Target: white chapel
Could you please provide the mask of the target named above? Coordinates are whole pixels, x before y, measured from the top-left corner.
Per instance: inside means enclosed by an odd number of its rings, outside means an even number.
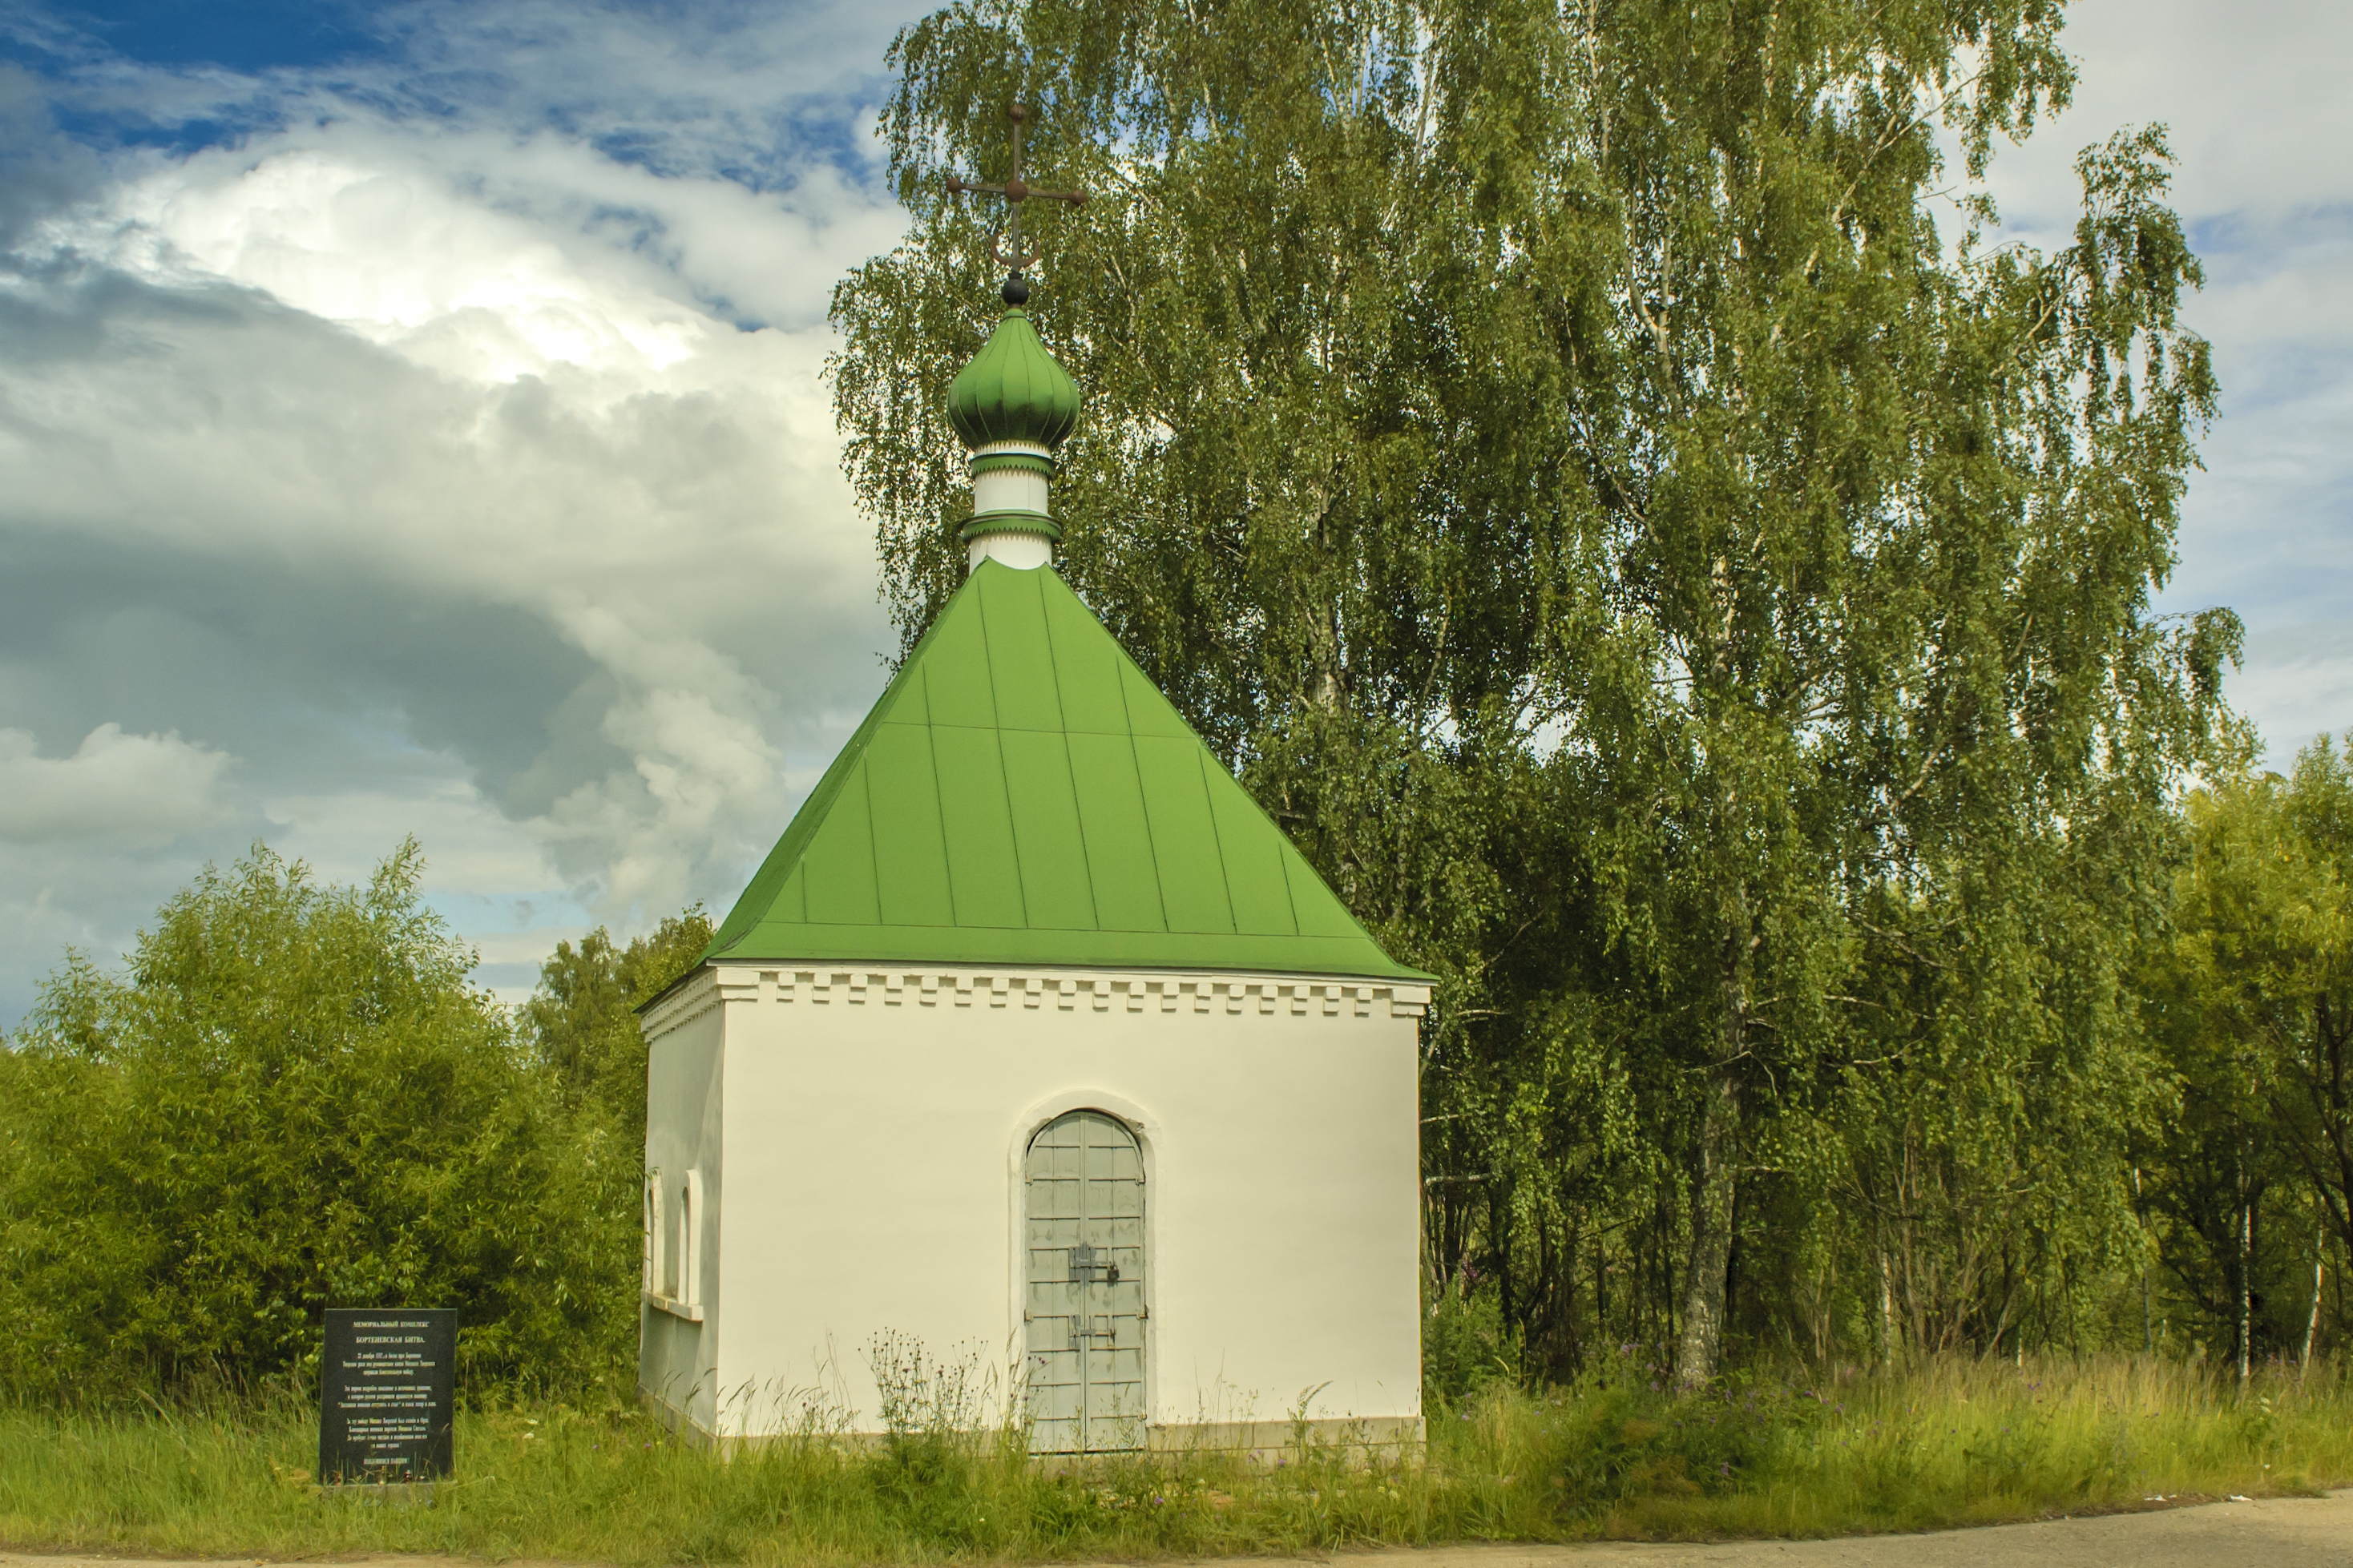
[[[1326,1434],[1388,1445],[1420,1437],[1417,1037],[1430,978],[1392,962],[1055,571],[1049,485],[1081,397],[1028,321],[1018,271],[994,335],[953,386],[951,419],[973,458],[968,575],[787,827],[693,971],[641,1011],[649,1053],[640,1396],[674,1426],[706,1440],[759,1439],[794,1420],[797,1398],[817,1392],[862,1432],[883,1426],[869,1348],[881,1332],[917,1338],[935,1354],[977,1346],[1043,1454],[1193,1446],[1268,1450],[1287,1440],[1295,1406]]]

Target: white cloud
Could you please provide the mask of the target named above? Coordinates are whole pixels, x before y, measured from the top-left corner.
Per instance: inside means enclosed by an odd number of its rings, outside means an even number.
[[[343,325],[411,360],[466,380],[500,383],[566,364],[622,376],[645,376],[691,356],[710,330],[701,312],[576,265],[538,225],[457,197],[431,173],[417,168],[376,167],[312,147],[252,159],[214,153],[150,175],[115,197],[116,259],[143,262],[150,276],[223,279],[259,289],[295,309]]]
[[[263,676],[248,704],[331,704],[283,713],[287,740],[213,788],[225,805],[198,858],[232,858],[256,835],[341,877],[358,876],[406,832],[425,841],[437,900],[480,921],[479,896],[629,928],[699,898],[723,909],[879,683],[887,632],[874,597],[871,531],[850,505],[821,372],[832,280],[901,232],[863,150],[799,147],[754,112],[754,65],[793,58],[806,91],[839,78],[841,62],[775,25],[736,54],[687,30],[653,49],[651,22],[548,10],[502,15],[508,66],[534,27],[546,52],[513,75],[516,100],[407,119],[392,83],[411,66],[372,66],[338,85],[100,65],[75,85],[86,111],[110,98],[194,115],[244,100],[276,127],[187,157],[125,153],[109,181],[28,232],[0,275],[0,304],[38,328],[0,352],[0,542],[121,561],[202,563],[197,574],[261,579],[365,610],[342,627],[286,607],[307,635],[219,616],[185,634],[142,626],[169,646],[227,644]],[[112,876],[74,875],[47,854],[0,858],[0,921],[46,951],[19,950],[33,973],[53,962],[58,940],[120,943],[163,870],[143,858]],[[463,670],[406,640],[403,620],[437,626],[476,612],[533,623],[592,671],[560,703],[500,708],[498,659]],[[0,723],[23,722],[26,704],[70,714],[90,654],[0,653]],[[455,62],[464,16],[410,8],[421,48]],[[333,708],[355,681],[394,710],[367,718],[365,740]],[[628,136],[597,96],[655,108],[652,137]],[[876,13],[825,24],[860,37],[860,70],[880,60]],[[506,715],[492,749],[529,761],[487,759],[482,709]],[[145,696],[180,682],[193,694],[203,675],[168,665]],[[272,650],[301,634],[300,669],[271,668]],[[572,95],[562,132],[548,130],[549,94]],[[592,137],[638,149],[612,157]]]
[[[2284,771],[2297,752],[2318,733],[2353,733],[2353,618],[2258,631],[2249,638],[2247,668],[2231,679],[2232,700],[2258,722],[2270,744],[2269,766]]]
[[[178,733],[125,734],[118,723],[107,722],[91,731],[69,757],[43,757],[31,732],[0,727],[0,840],[26,843],[99,839],[132,847],[154,846],[214,825],[223,817],[222,786],[234,759],[218,751],[183,740]]]
[[[2079,192],[2071,167],[2077,150],[2124,123],[2167,122],[2179,166],[2175,195],[2192,213],[2280,213],[2353,198],[2353,165],[2327,153],[2341,142],[2344,61],[2353,55],[2353,9],[2326,0],[2260,0],[2254,4],[2217,5],[2209,0],[2073,0],[2061,42],[2079,64],[2079,81],[2071,110],[2042,125],[2030,143],[1997,157],[1994,179],[2008,216],[2020,222],[2070,225]]]
[[[477,379],[501,379],[563,363],[591,370],[659,370],[685,358],[719,321],[712,313],[718,301],[761,322],[803,331],[821,323],[833,279],[849,266],[897,241],[904,218],[876,192],[851,188],[829,164],[809,164],[785,194],[757,192],[720,175],[661,175],[557,135],[413,127],[358,113],[175,161],[150,157],[130,181],[48,233],[52,244],[73,246],[154,278],[220,278],[264,289],[289,305],[394,346],[453,320],[511,333],[532,351],[514,363],[448,367]]]
[[[2073,106],[2041,125],[2025,146],[1999,150],[1989,181],[2011,237],[2045,247],[2068,244],[2081,196],[2073,164],[2077,153],[2123,127],[2164,122],[2177,160],[2171,195],[2207,268],[2207,287],[2185,306],[2185,320],[2212,343],[2223,416],[2202,442],[2206,471],[2192,475],[2184,501],[2179,567],[2158,603],[2168,612],[2229,605],[2250,625],[2246,666],[2227,686],[2233,700],[2262,726],[2274,766],[2284,766],[2316,731],[2353,725],[2353,164],[2332,153],[2341,140],[2343,61],[2353,53],[2353,6],[2301,0],[2220,6],[2199,0],[2074,0],[2062,40],[2081,67]]]
[[[608,917],[628,921],[719,889],[783,825],[785,710],[822,713],[874,679],[871,547],[837,469],[838,444],[818,370],[830,340],[821,329],[740,331],[693,303],[673,275],[598,238],[501,212],[431,162],[353,143],[212,154],[154,168],[43,234],[51,265],[87,257],[162,290],[142,312],[112,311],[100,352],[0,370],[14,419],[0,426],[0,470],[11,474],[19,523],[207,555],[277,554],[310,572],[523,609],[605,668],[613,690],[598,730],[628,764],[574,784],[545,817],[516,823]],[[810,683],[777,693],[746,672],[738,652],[774,653],[781,643]],[[771,225],[795,234],[807,226],[770,209]]]

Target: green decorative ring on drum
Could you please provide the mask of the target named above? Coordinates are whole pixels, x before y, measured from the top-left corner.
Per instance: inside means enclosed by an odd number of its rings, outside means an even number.
[[[1038,511],[1001,510],[975,514],[961,529],[959,537],[965,542],[987,535],[1008,533],[1035,534],[1057,544],[1062,537],[1061,528],[1050,517]]]

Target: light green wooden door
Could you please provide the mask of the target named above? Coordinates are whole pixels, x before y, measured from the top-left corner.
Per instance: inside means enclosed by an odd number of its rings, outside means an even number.
[[[1144,1445],[1145,1330],[1145,1182],[1140,1147],[1126,1125],[1100,1111],[1080,1110],[1062,1115],[1039,1131],[1029,1145],[1025,1164],[1027,1280],[1025,1327],[1033,1449],[1041,1453],[1088,1453],[1138,1448]]]

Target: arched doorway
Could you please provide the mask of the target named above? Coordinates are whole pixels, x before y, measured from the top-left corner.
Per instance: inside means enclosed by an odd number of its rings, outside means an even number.
[[[1033,1449],[1043,1454],[1103,1452],[1142,1447],[1145,1429],[1145,1181],[1141,1149],[1134,1133],[1123,1121],[1103,1111],[1081,1109],[1058,1117],[1035,1134],[1025,1155],[1025,1334]]]

